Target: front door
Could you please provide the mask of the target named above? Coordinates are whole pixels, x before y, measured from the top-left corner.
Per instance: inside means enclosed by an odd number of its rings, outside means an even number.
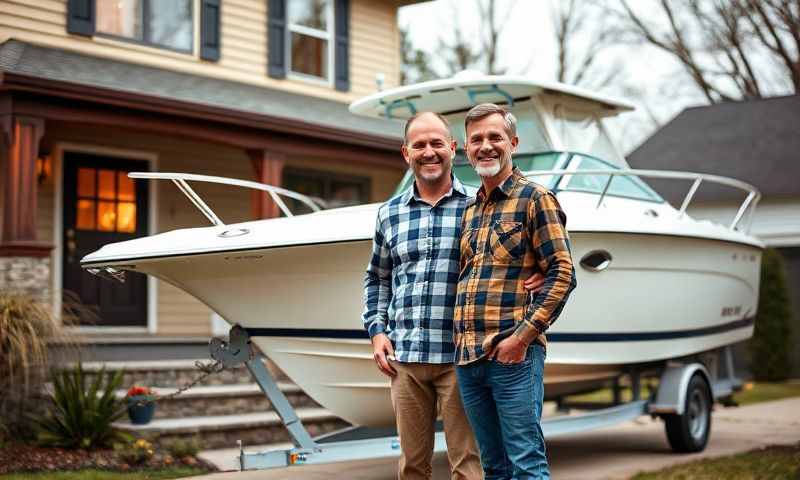
[[[82,257],[106,244],[128,240],[147,235],[148,223],[148,184],[146,180],[134,180],[127,177],[127,172],[148,170],[147,162],[81,153],[64,153],[63,240],[63,288],[66,302],[77,300],[97,315],[81,316],[81,325],[114,326],[147,326],[147,283],[145,275],[127,271],[124,283],[101,278],[88,273],[79,266]]]

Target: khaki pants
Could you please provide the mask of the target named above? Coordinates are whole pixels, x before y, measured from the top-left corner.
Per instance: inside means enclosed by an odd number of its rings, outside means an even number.
[[[401,449],[398,476],[400,480],[430,479],[432,474],[432,461],[437,413],[443,420],[451,478],[470,480],[484,478],[476,443],[461,402],[454,365],[448,364],[406,363],[391,362],[398,374],[391,380],[391,396],[396,417]]]

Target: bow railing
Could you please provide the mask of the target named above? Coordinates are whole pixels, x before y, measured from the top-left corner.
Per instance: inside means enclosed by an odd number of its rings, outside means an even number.
[[[563,176],[569,181],[570,176],[581,175],[608,176],[608,178],[597,201],[596,208],[601,206],[608,192],[614,177],[621,176],[668,179],[691,180],[692,184],[684,197],[678,212],[678,217],[682,219],[701,184],[705,182],[728,186],[744,191],[747,195],[740,205],[734,218],[728,227],[732,230],[737,230],[744,216],[749,212],[749,220],[746,231],[748,231],[752,223],[752,215],[761,196],[760,192],[752,185],[742,181],[717,175],[690,172],[659,170],[635,169],[621,169],[617,170],[597,169],[578,170],[561,169],[557,170],[529,171],[523,172],[526,177],[541,176]]]
[[[135,179],[171,180],[202,214],[215,226],[224,226],[225,224],[195,191],[189,186],[188,182],[202,182],[229,185],[259,190],[268,193],[283,214],[289,217],[295,216],[281,197],[285,197],[294,199],[309,207],[313,211],[318,211],[326,207],[325,202],[321,199],[304,195],[294,191],[258,182],[214,176],[180,173],[131,172],[128,176]]]

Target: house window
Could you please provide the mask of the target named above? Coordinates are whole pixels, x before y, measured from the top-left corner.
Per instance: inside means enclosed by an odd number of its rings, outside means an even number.
[[[330,65],[332,56],[333,16],[333,6],[331,0],[293,0],[288,3],[288,27],[287,32],[288,38],[286,44],[288,49],[289,69],[292,73],[317,79],[328,80],[332,69]]]
[[[325,201],[327,208],[334,208],[362,204],[370,201],[370,179],[366,177],[352,176],[311,170],[284,168],[282,187],[313,197],[317,197]],[[308,209],[299,202],[293,201],[287,203],[291,211],[304,214]]]
[[[194,0],[96,0],[96,32],[107,35],[185,52],[193,52],[193,28]]]

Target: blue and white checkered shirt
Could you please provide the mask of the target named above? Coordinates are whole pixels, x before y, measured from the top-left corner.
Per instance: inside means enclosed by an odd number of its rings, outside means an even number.
[[[396,358],[399,362],[444,364],[454,362],[453,316],[459,269],[460,253],[461,219],[467,200],[465,189],[458,179],[453,178],[453,188],[433,207],[418,197],[415,186],[382,205],[378,212],[372,255],[365,277],[365,306],[363,322],[371,337],[379,333],[386,333],[393,344]]]

